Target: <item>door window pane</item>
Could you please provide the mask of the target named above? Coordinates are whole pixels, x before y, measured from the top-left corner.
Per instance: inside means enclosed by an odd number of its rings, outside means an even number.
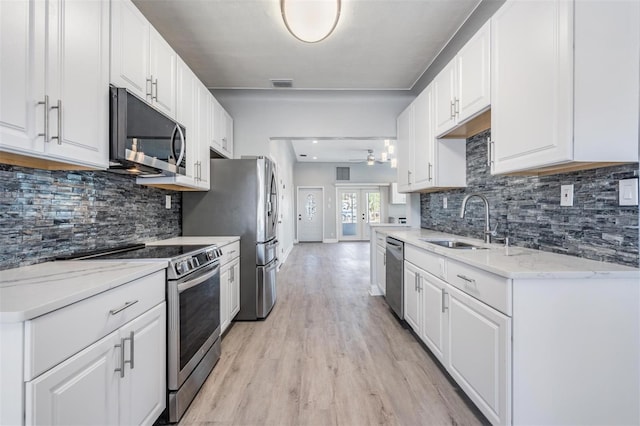
[[[380,223],[381,215],[381,207],[380,192],[372,192],[367,194],[367,211],[368,223]]]
[[[342,236],[352,236],[356,235],[357,229],[358,192],[354,192],[342,193],[341,203],[342,209],[341,219],[342,225]]]

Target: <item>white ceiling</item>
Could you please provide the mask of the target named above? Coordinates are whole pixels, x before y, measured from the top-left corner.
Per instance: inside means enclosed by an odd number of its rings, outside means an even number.
[[[333,163],[362,162],[366,161],[368,150],[372,150],[377,161],[381,161],[381,153],[386,150],[384,139],[361,139],[313,138],[299,138],[288,140],[292,145],[296,158],[298,162],[329,162]],[[389,140],[389,143],[395,147],[395,140]],[[396,152],[392,155],[388,155],[388,158],[396,158]]]
[[[478,4],[481,0],[342,0],[341,16],[335,31],[328,39],[315,44],[302,43],[287,32],[280,13],[279,0],[134,0],[135,4],[205,84],[209,88],[249,88],[267,89],[271,87],[270,79],[293,79],[293,89],[369,89],[373,90],[410,89]]]

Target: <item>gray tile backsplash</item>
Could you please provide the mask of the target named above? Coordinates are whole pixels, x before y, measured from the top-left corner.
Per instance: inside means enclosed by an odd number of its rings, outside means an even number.
[[[476,198],[470,199],[464,220],[459,217],[462,200],[467,193],[482,193],[489,199],[492,229],[497,224],[498,237],[508,235],[514,245],[637,267],[639,263],[638,241],[639,237],[638,223],[639,219],[638,206],[618,206],[618,180],[638,177],[638,163],[604,168],[539,177],[531,176],[491,176],[486,163],[486,139],[490,134],[489,130],[467,140],[467,188],[421,195],[421,227],[477,238],[483,238],[484,216],[483,202]],[[560,206],[560,186],[574,183],[574,205],[569,207]],[[443,197],[447,197],[448,209],[443,208]]]
[[[136,185],[134,177],[105,172],[71,171],[50,171],[18,167],[0,164],[0,270],[48,261],[57,256],[79,252],[177,236],[181,235],[181,193]],[[172,195],[172,209],[165,209],[165,195]]]

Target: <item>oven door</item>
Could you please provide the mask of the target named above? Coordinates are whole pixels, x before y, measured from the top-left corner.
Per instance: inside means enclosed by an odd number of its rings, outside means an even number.
[[[182,279],[168,282],[168,334],[167,338],[168,358],[168,384],[169,390],[178,390],[206,353],[220,335],[220,269],[219,262],[215,262],[210,265]]]

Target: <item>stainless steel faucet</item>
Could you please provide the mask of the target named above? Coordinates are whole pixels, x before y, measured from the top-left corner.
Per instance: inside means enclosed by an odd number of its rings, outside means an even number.
[[[495,231],[492,231],[490,227],[489,207],[489,203],[487,199],[483,194],[474,193],[465,196],[463,200],[460,214],[460,218],[464,218],[465,214],[466,206],[469,199],[473,197],[479,197],[484,202],[485,208],[485,228],[484,232],[485,238],[484,238],[486,243],[491,243],[491,236],[495,235]]]

